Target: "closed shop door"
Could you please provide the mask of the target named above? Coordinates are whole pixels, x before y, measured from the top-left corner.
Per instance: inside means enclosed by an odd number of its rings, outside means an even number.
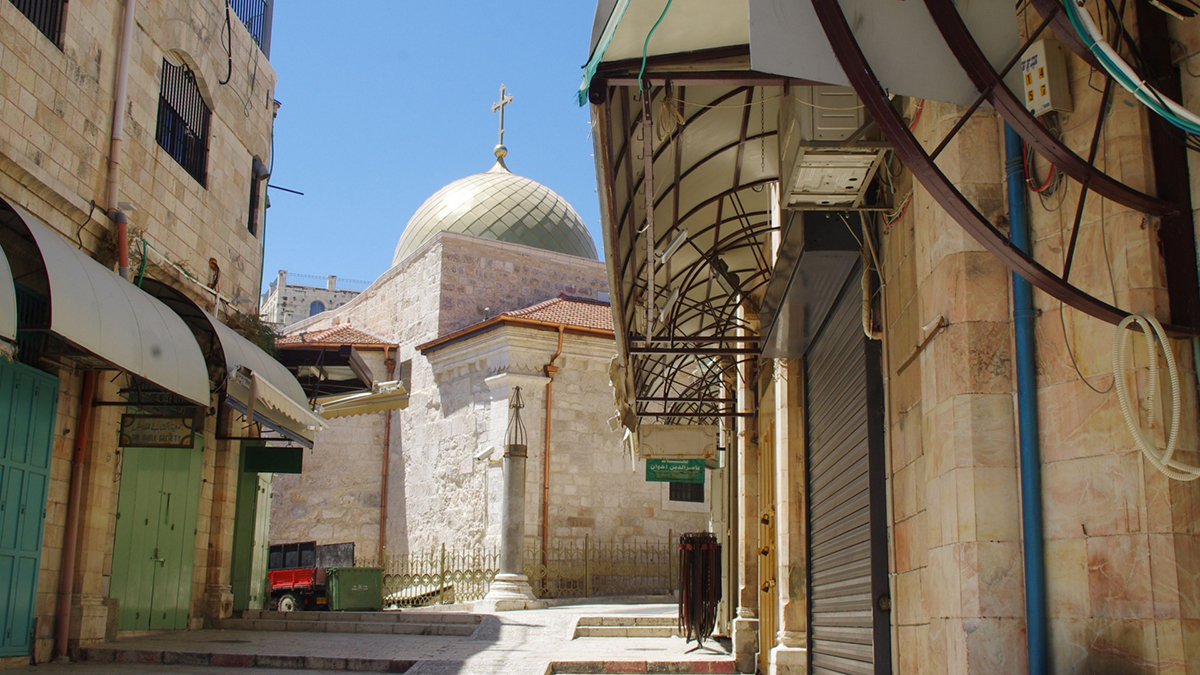
[[[119,599],[118,628],[122,630],[186,629],[192,593],[192,574],[195,552],[197,513],[201,480],[201,449],[123,448],[121,483],[115,536],[110,596]]]
[[[862,294],[857,272],[845,288],[805,357],[808,510],[809,522],[810,673],[866,675],[890,672],[887,586],[885,513],[883,509],[882,414],[878,343],[867,341],[862,328]]]
[[[59,383],[57,378],[22,364],[0,359],[0,656],[17,656],[30,654],[46,504],[49,471]]]

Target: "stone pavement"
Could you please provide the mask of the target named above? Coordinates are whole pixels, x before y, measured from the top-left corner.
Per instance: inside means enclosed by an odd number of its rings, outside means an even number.
[[[307,675],[347,671],[403,672],[413,675],[545,675],[552,673],[735,673],[727,647],[710,640],[702,650],[678,637],[573,637],[579,617],[674,617],[674,604],[585,604],[484,615],[475,632],[469,636],[413,635],[325,632],[293,632],[258,630],[207,630],[165,633],[123,640],[87,650],[91,660],[70,664],[47,664],[9,672],[26,672],[41,675],[104,675],[152,673],[233,675],[237,673],[267,675],[302,670]]]

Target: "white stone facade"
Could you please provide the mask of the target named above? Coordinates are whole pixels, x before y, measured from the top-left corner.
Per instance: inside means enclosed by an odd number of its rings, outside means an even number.
[[[275,281],[271,282],[261,301],[260,316],[264,321],[284,330],[295,323],[320,313],[340,308],[358,295],[360,291],[340,288],[337,287],[337,277],[333,275],[326,277],[326,286],[322,287],[288,283],[288,271],[279,270]]]
[[[546,366],[558,347],[558,330],[501,324],[421,354],[415,347],[505,312],[521,309],[562,294],[594,299],[608,298],[604,264],[572,256],[442,231],[342,308],[297,323],[289,333],[347,323],[399,345],[398,364],[411,360],[411,388],[408,409],[392,412],[386,545],[391,554],[430,550],[439,545],[499,544],[503,448],[511,386],[521,385],[525,406],[522,415],[527,431],[526,549],[540,546],[545,444]],[[669,533],[707,529],[707,504],[670,502],[666,483],[645,483],[645,465],[622,452],[621,435],[608,427],[613,405],[607,370],[616,348],[612,338],[565,333],[551,393],[549,525],[550,541],[615,538],[666,539]],[[365,440],[382,432],[384,413],[333,421],[306,456],[304,475],[276,479],[272,540],[317,539],[319,543],[354,540],[360,552],[378,545],[379,507],[359,474],[382,462],[383,448]],[[298,504],[306,498],[312,505],[305,513]],[[329,461],[339,463],[335,470],[322,471]],[[377,483],[378,467],[370,477]]]

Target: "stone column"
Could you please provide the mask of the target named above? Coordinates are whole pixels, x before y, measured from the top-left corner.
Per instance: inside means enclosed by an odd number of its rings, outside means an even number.
[[[501,611],[542,607],[545,603],[536,599],[523,568],[526,512],[527,446],[507,445],[505,439],[509,417],[509,401],[512,387],[521,386],[524,400],[529,400],[536,387],[545,387],[546,377],[505,373],[485,379],[491,393],[491,421],[489,437],[494,447],[503,449],[503,484],[500,569],[484,599],[475,605],[475,611]],[[526,427],[532,421],[523,414]],[[534,412],[527,406],[523,411]]]
[[[733,651],[739,672],[754,672],[758,647],[758,543],[759,519],[758,488],[758,459],[757,426],[753,417],[739,417],[737,421],[738,513],[740,535],[737,542],[738,592],[736,617],[733,623]],[[739,412],[752,412],[755,406],[755,366],[750,362],[740,365],[737,386],[737,404]],[[739,318],[747,318],[745,308],[738,308]]]
[[[803,405],[803,373],[801,361],[797,359],[776,359],[774,363],[774,447],[776,454],[776,526],[777,590],[781,612],[776,644],[770,656],[774,674],[781,675],[798,675],[806,672],[807,656],[806,539],[804,464]]]

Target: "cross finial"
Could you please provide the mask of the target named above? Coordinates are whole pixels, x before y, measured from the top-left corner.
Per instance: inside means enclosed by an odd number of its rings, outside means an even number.
[[[504,108],[513,102],[513,96],[506,93],[506,87],[502,84],[500,87],[500,100],[492,105],[492,112],[499,112],[499,145],[503,147],[504,125]]]

